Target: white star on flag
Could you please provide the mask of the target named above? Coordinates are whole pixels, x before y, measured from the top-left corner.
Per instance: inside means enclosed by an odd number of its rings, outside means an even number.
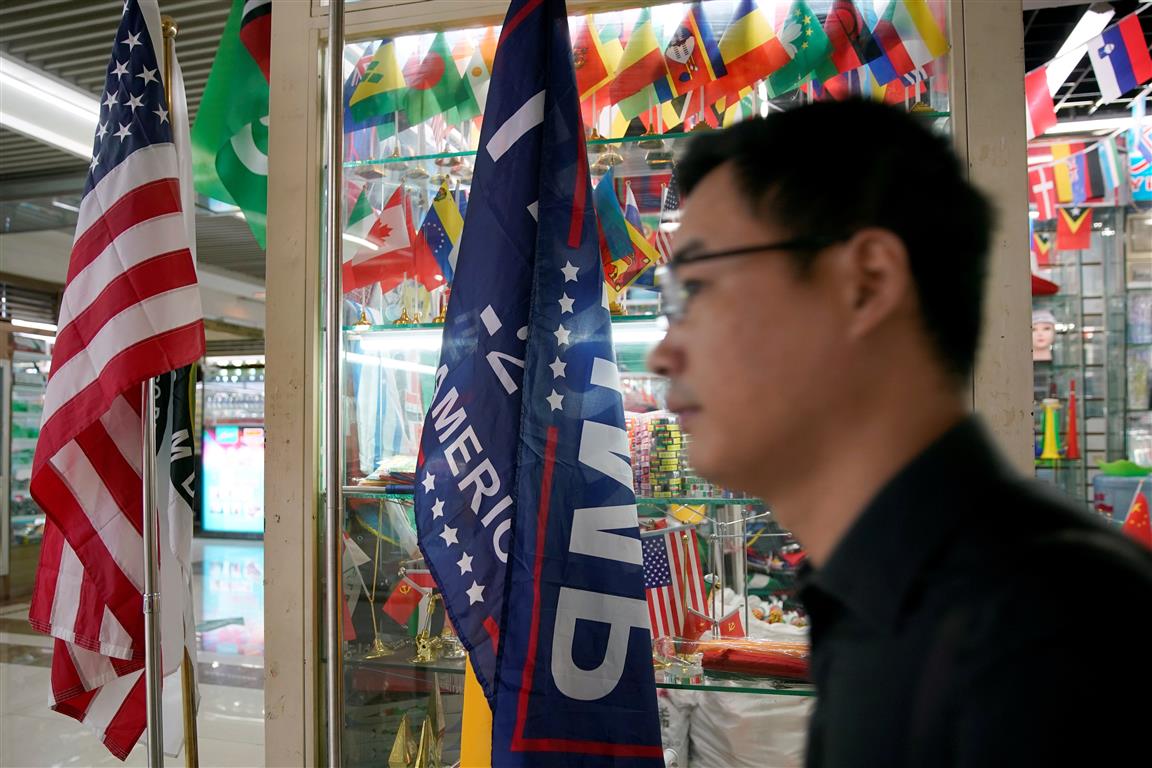
[[[435,475],[431,473],[426,473],[424,480],[423,479],[422,484],[426,492],[432,491],[435,487]]]
[[[128,74],[128,61],[118,62],[117,63],[111,74],[116,76],[121,77]]]
[[[168,122],[168,112],[162,105],[157,109],[152,112],[159,117],[161,124]]]
[[[552,371],[554,378],[565,377],[566,363],[562,362],[557,355],[553,363],[549,364],[549,366]]]
[[[90,170],[94,170],[99,164],[99,155],[97,154],[92,157],[90,164]]]
[[[100,123],[98,129],[97,134],[97,138],[102,140],[104,136],[108,133],[107,128],[107,123]]]
[[[557,331],[553,332],[557,339],[558,344],[562,345],[566,345],[570,344],[569,337],[571,332],[560,325]]]
[[[134,95],[130,94],[130,98],[126,105],[131,108],[134,113],[135,108],[143,106],[142,102],[142,98],[143,94],[138,95]]]
[[[442,532],[439,536],[444,540],[446,546],[450,546],[453,544],[458,544],[457,535],[457,529],[445,525]]]
[[[552,410],[558,410],[562,408],[563,395],[561,395],[553,389],[550,396],[546,398],[550,405]]]
[[[565,282],[577,280],[577,275],[579,268],[571,264],[570,260],[566,262],[565,266],[561,268],[565,278]]]
[[[120,124],[120,129],[113,135],[121,140],[122,141],[131,135],[130,124]]]
[[[121,41],[121,44],[128,44],[130,51],[136,46],[141,44],[139,40],[140,33],[129,33],[127,38]]]
[[[469,604],[472,605],[478,602],[484,602],[482,594],[484,589],[484,585],[480,585],[473,580],[472,587],[465,591],[469,598]]]
[[[436,503],[432,506],[433,514],[433,518],[435,519],[443,516],[444,501],[437,499]]]
[[[561,307],[562,313],[574,313],[574,299],[569,297],[568,297],[566,293],[558,300]]]
[[[465,573],[472,572],[472,556],[465,552],[457,562],[457,564],[460,569],[460,575],[464,575]]]
[[[116,94],[112,92],[106,92],[106,96],[102,106],[110,107],[114,107],[118,105],[118,102]]]
[[[157,70],[143,67],[141,73],[135,76],[143,79],[145,85],[154,82],[158,82],[156,75]]]

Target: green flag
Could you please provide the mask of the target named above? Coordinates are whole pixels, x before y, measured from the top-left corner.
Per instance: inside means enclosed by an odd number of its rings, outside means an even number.
[[[267,201],[269,84],[256,61],[242,42],[240,36],[245,0],[234,0],[203,95],[191,136],[195,188],[198,193],[240,207],[255,238],[261,247],[265,247]]]
[[[471,89],[462,86],[460,75],[446,40],[444,33],[437,33],[424,59],[417,61],[415,53],[403,70],[408,89],[406,111],[409,123],[414,125],[442,113],[446,113],[448,123],[457,123],[477,117],[481,112]]]
[[[832,49],[831,43],[815,14],[803,0],[799,0],[793,4],[776,35],[791,60],[769,76],[767,81],[770,96],[778,96],[797,88],[811,76],[814,70],[824,62]]]

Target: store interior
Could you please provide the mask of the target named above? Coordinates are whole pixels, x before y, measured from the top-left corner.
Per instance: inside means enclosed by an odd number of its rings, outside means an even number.
[[[621,376],[645,565],[666,759],[675,766],[801,765],[804,731],[815,692],[807,680],[807,619],[794,587],[805,550],[762,502],[698,476],[689,464],[689,440],[665,405],[663,381],[647,371],[644,359],[666,329],[654,267],[666,259],[678,223],[675,161],[693,134],[824,98],[874,98],[904,109],[945,137],[956,136],[952,12],[946,0],[893,1],[893,9],[922,9],[917,66],[884,84],[863,63],[786,83],[770,76],[713,91],[708,78],[668,99],[649,83],[618,86],[612,75],[625,63],[668,45],[692,7],[686,3],[620,3],[594,15],[572,11],[570,27],[602,245],[614,349]],[[317,629],[339,620],[343,638],[343,753],[345,765],[454,765],[460,756],[465,656],[416,544],[415,473],[421,434],[433,393],[455,260],[467,209],[498,22],[458,18],[453,22],[351,33],[344,48],[343,242],[340,409],[343,440],[343,615],[315,615]],[[1028,200],[1019,199],[1018,221],[1027,207],[1029,263],[1035,478],[1122,530],[1152,468],[1152,119],[1141,118],[1148,82],[1112,98],[1096,77],[1085,43],[1132,15],[1147,45],[1152,39],[1152,11],[1134,0],[1089,4],[1049,0],[1023,0],[1024,72],[1045,70],[1056,124],[1027,143]],[[201,761],[212,766],[265,764],[266,618],[265,501],[282,494],[265,465],[265,392],[283,384],[265,341],[268,275],[279,267],[265,255],[263,226],[245,206],[216,199],[197,189],[194,229],[208,352],[196,367],[193,432],[198,465],[192,559]],[[28,627],[27,615],[46,518],[28,489],[69,260],[88,164],[81,152],[5,123],[0,132],[0,765],[118,764],[84,726],[48,710],[51,639]],[[122,4],[11,0],[0,6],[5,95],[25,69],[95,103],[105,83],[108,47]],[[196,121],[231,8],[218,0],[160,2],[180,26],[178,43],[191,123]],[[433,53],[456,64],[451,105],[361,86],[387,70],[409,88]],[[734,0],[709,0],[699,12],[716,41],[723,41],[741,5]],[[777,37],[789,35],[791,3],[753,2]],[[813,30],[827,29],[838,2],[810,0]],[[397,225],[406,233],[405,249],[389,244]],[[140,746],[125,764],[148,764]],[[854,0],[868,14],[887,4]],[[315,517],[323,503],[300,502]]]

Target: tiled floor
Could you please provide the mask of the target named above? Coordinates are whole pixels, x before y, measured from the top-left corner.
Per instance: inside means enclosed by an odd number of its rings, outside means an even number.
[[[193,544],[194,596],[199,645],[198,665],[201,701],[197,719],[201,767],[208,768],[254,767],[264,765],[263,638],[263,542],[198,540]],[[145,746],[139,744],[124,763],[113,757],[84,725],[49,710],[51,639],[32,631],[26,622],[27,602],[0,606],[0,767],[27,768],[54,766],[147,766]],[[184,766],[184,754],[166,760],[166,766]]]

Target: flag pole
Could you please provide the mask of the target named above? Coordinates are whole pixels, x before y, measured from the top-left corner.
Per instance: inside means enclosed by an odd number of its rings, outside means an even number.
[[[340,419],[341,283],[342,223],[339,216],[342,185],[342,110],[335,105],[343,103],[344,0],[330,0],[328,10],[328,85],[325,106],[328,138],[326,179],[327,185],[326,218],[327,250],[325,256],[325,307],[324,382],[325,456],[323,475],[325,499],[324,598],[326,660],[324,686],[327,707],[326,748],[327,765],[336,768],[342,765],[343,701],[342,604],[342,501],[341,497],[342,439]]]
[[[182,701],[185,747],[185,760],[188,768],[198,768],[199,764],[194,685],[195,678],[190,656],[186,648],[182,651],[181,674]],[[165,15],[160,19],[163,38],[163,72],[165,99],[171,115],[173,109],[172,90],[173,77],[174,41],[178,33],[178,26],[171,16]],[[154,464],[155,450],[149,452],[153,459],[153,476],[155,475]],[[148,551],[155,552],[155,546]],[[162,671],[159,677],[162,685]],[[159,765],[163,766],[162,757]]]
[[[156,555],[157,536],[154,486],[155,482],[155,418],[156,402],[153,378],[149,378],[142,383],[144,402],[143,417],[141,422],[143,447],[142,474],[144,563],[144,584],[143,609],[145,624],[145,667],[148,768],[164,768],[162,721],[161,667],[159,639],[160,604],[158,562]]]

